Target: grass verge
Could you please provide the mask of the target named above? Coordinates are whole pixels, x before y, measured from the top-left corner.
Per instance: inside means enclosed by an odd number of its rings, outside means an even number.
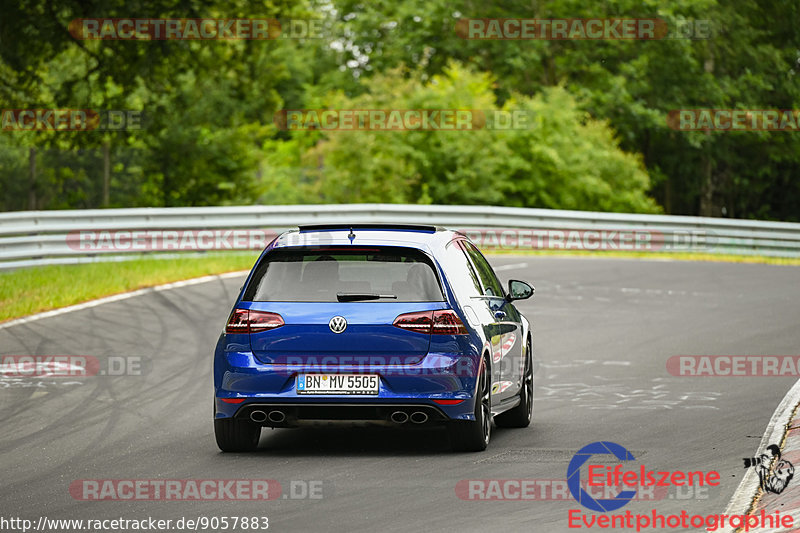
[[[657,252],[659,253],[636,251],[601,251],[579,250],[515,250],[488,249],[483,251],[488,255],[522,255],[529,256],[533,255],[574,257],[575,256],[584,256],[614,258],[636,258],[654,260],[671,260],[717,262],[762,264],[781,265],[790,265],[795,266],[800,265],[800,258],[769,257],[765,256],[702,253],[694,252]]]
[[[8,272],[0,272],[0,322],[48,310],[71,305],[106,296],[181,280],[233,271],[251,269],[260,252],[244,253],[238,252],[163,258],[150,257],[125,261],[89,263],[76,265],[57,265],[21,269]]]
[[[233,252],[163,258],[150,257],[118,262],[104,262],[75,265],[45,266],[0,273],[0,322],[40,312],[80,303],[102,297],[143,288],[206,275],[250,269],[258,256],[258,252],[247,253]],[[784,265],[800,265],[800,259],[693,253],[663,253],[631,252],[528,250],[486,250],[489,255],[589,256],[594,257],[658,259],[700,261],[714,261]]]

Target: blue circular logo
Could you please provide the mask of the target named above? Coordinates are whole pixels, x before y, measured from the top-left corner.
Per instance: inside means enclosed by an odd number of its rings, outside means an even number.
[[[581,505],[591,510],[603,513],[616,510],[626,505],[636,494],[636,490],[627,490],[619,492],[613,499],[595,499],[581,487],[581,480],[580,467],[594,455],[599,454],[613,455],[621,461],[631,461],[635,460],[634,456],[621,445],[607,441],[598,441],[583,447],[575,454],[568,465],[567,476],[568,487],[573,498]]]

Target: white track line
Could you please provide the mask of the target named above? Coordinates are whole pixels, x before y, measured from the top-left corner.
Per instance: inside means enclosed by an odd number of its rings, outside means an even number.
[[[216,280],[235,277],[247,274],[250,270],[244,270],[228,273],[211,275],[155,286],[118,294],[82,303],[11,320],[0,324],[0,329],[2,329],[72,312],[98,306],[104,304],[123,300],[156,291],[163,291],[193,285],[205,283]]]
[[[764,451],[769,444],[782,444],[791,416],[795,408],[800,401],[800,380],[798,380],[786,394],[774,412],[768,424],[757,449],[752,456],[757,456]],[[748,512],[758,489],[759,481],[755,469],[749,468],[746,472],[730,501],[724,514],[731,515],[741,515]],[[731,532],[736,530],[726,527],[725,533]]]
[[[513,264],[501,265],[493,268],[496,271],[502,271],[522,269],[528,267],[528,263],[517,263]]]

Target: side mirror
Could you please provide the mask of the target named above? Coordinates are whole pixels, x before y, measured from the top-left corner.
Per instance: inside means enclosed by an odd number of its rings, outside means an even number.
[[[509,280],[508,285],[508,291],[507,300],[509,301],[522,300],[527,299],[534,295],[535,288],[525,282],[517,280]]]

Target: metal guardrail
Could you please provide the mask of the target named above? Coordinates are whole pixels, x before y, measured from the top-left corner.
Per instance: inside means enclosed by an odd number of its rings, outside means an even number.
[[[0,270],[47,264],[61,264],[103,260],[117,260],[147,252],[178,252],[261,248],[276,232],[302,224],[387,222],[433,224],[465,231],[484,248],[521,249],[635,250],[655,253],[677,251],[765,255],[769,256],[800,257],[800,223],[773,222],[681,216],[649,215],[484,206],[452,206],[405,204],[345,204],[341,205],[261,206],[109,209],[95,210],[33,211],[0,213]],[[160,246],[160,239],[167,239],[167,244],[188,241],[190,246]],[[140,242],[157,243],[152,246],[125,246],[138,238]]]

